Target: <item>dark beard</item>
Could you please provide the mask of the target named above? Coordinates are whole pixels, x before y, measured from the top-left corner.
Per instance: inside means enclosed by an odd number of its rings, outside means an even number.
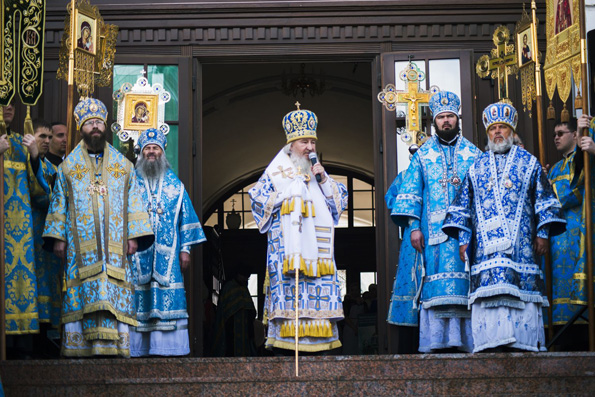
[[[434,126],[437,134],[440,139],[445,142],[449,142],[453,140],[460,132],[460,129],[459,122],[457,119],[457,121],[454,127],[453,127],[449,130],[440,130],[434,122]]]
[[[102,131],[97,128],[93,128],[93,129],[89,134],[84,133],[82,134],[84,143],[86,144],[88,150],[90,150],[93,152],[101,152],[105,149],[106,137],[105,131]],[[92,135],[96,132],[101,132],[100,136]]]
[[[146,179],[156,179],[161,177],[170,166],[164,152],[160,158],[153,161],[148,161],[143,155],[139,156],[138,160],[135,167],[139,172],[142,177]]]

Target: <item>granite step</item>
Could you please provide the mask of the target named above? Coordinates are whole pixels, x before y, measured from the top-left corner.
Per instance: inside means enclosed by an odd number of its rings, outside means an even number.
[[[403,355],[300,357],[300,377],[295,376],[294,358],[290,357],[238,358],[175,358],[47,360],[7,361],[0,363],[0,373],[7,396],[40,396],[177,395],[346,395],[394,395],[398,394],[437,395],[519,394],[528,395],[593,395],[595,391],[595,353],[581,352],[577,353],[501,353],[467,354]]]

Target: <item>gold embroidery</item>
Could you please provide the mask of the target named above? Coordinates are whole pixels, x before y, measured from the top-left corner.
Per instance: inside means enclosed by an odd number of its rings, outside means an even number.
[[[88,171],[88,169],[79,164],[77,164],[74,168],[74,169],[70,171],[70,176],[73,177],[79,181],[81,181]]]
[[[26,164],[23,162],[19,162],[7,160],[4,160],[4,167],[8,169],[22,170],[26,170]]]
[[[116,162],[112,168],[112,166],[108,166],[107,169],[112,175],[114,178],[118,179],[126,173],[126,172],[118,162]]]

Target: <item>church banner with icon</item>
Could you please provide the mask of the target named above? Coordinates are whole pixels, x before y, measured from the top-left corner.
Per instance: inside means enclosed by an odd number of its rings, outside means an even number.
[[[550,106],[548,110],[548,118],[555,118],[552,102],[557,88],[559,97],[565,103],[561,118],[566,121],[569,116],[566,104],[572,90],[572,82],[578,87],[577,100],[580,101],[581,67],[581,43],[579,8],[579,0],[546,0],[546,26],[547,48],[544,69],[545,82],[547,94],[550,100]]]

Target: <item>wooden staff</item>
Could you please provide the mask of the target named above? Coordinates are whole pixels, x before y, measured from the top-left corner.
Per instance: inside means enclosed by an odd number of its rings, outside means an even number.
[[[532,40],[533,56],[535,63],[536,108],[538,131],[538,139],[540,163],[543,165],[546,164],[546,160],[545,135],[543,119],[542,85],[541,66],[538,54],[539,54],[538,46],[537,33],[536,2],[532,0],[531,5],[532,17],[531,32]],[[553,317],[553,275],[551,263],[551,254],[548,249],[544,257],[545,263],[545,272],[547,296],[550,304],[547,309],[548,315],[548,338],[551,342],[554,336]]]
[[[595,310],[594,306],[593,269],[593,249],[592,245],[593,237],[592,206],[591,177],[590,156],[587,151],[583,151],[584,161],[584,175],[585,193],[584,197],[586,233],[585,251],[587,256],[587,290],[588,296],[587,303],[588,305],[589,351],[595,351]],[[582,108],[583,114],[588,114],[589,102],[589,93],[587,59],[585,13],[585,0],[579,0],[580,33],[581,80],[582,92]],[[582,136],[589,136],[589,128],[584,128],[582,132]]]
[[[300,376],[299,375],[299,337],[298,333],[299,329],[299,316],[298,314],[299,310],[298,305],[298,301],[299,293],[298,295],[299,281],[299,269],[300,261],[298,261],[297,267],[295,270],[295,295],[294,299],[295,303],[295,369],[296,377]]]
[[[0,235],[0,360],[6,360],[6,339],[5,310],[5,247],[4,224],[4,153],[0,157]],[[0,122],[4,123],[2,112],[4,107],[0,107]]]
[[[75,50],[76,12],[75,7],[76,0],[71,0],[70,21],[70,44],[69,51],[68,74],[67,107],[67,114],[66,118],[67,122],[67,133],[68,135],[66,151],[67,156],[76,144],[76,136],[73,123],[74,101],[75,90],[74,79],[75,58],[74,57]]]

